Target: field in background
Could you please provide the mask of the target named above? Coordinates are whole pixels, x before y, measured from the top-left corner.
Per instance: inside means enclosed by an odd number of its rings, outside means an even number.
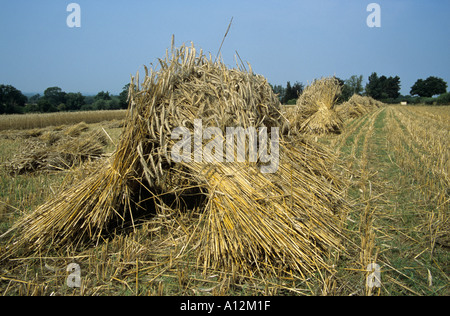
[[[113,120],[120,120],[125,118],[126,110],[105,110],[103,111],[92,111],[70,112],[60,112],[40,114],[24,114],[0,115],[0,131],[5,130],[14,130],[39,128],[43,128],[49,126],[54,126],[71,124],[75,124],[80,122],[91,123],[95,123]]]
[[[345,168],[340,173],[351,181],[346,193],[353,206],[347,221],[347,231],[352,249],[349,253],[335,259],[336,273],[324,271],[305,279],[294,273],[276,278],[244,277],[235,272],[205,271],[197,267],[195,259],[187,256],[174,260],[179,249],[174,249],[172,241],[191,228],[197,213],[187,214],[162,229],[155,218],[141,225],[136,232],[120,236],[77,254],[68,250],[63,253],[49,252],[33,258],[21,258],[0,265],[0,293],[6,295],[253,295],[450,295],[450,238],[449,205],[450,107],[414,106],[389,106],[347,122],[341,135],[317,137],[317,141],[334,149],[342,159]],[[39,172],[31,174],[11,176],[3,166],[16,155],[26,149],[27,141],[39,128],[84,122],[89,123],[89,130],[104,130],[111,139],[105,146],[105,154],[112,152],[122,130],[118,122],[107,122],[112,119],[123,119],[125,111],[106,111],[113,116],[104,117],[105,113],[86,112],[23,117],[0,117],[0,153],[0,234],[4,233],[19,216],[34,209],[44,201],[58,193],[60,189],[96,167],[89,164],[77,168],[75,176],[70,172]],[[67,273],[64,268],[73,260],[81,265],[82,288],[72,290],[66,286]],[[381,268],[381,288],[370,289],[366,285],[367,265],[376,262]],[[1,239],[0,252],[4,249],[9,240]],[[34,129],[33,133],[25,131],[11,131],[11,129]]]

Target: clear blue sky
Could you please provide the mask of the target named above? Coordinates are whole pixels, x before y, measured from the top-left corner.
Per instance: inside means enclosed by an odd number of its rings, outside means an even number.
[[[216,54],[231,17],[235,18],[222,50],[223,61],[231,67],[235,66],[235,50],[243,60],[249,62],[256,73],[264,75],[270,83],[285,85],[287,81],[305,83],[319,77],[333,75],[346,79],[355,74],[364,76],[365,83],[372,72],[388,76],[400,76],[403,94],[409,94],[410,88],[417,79],[432,76],[442,77],[450,86],[450,0],[285,0],[231,0],[225,1],[175,0],[155,1],[133,0],[124,1],[88,0],[69,1],[57,0],[0,0],[0,84],[11,84],[23,92],[41,92],[51,86],[58,86],[67,92],[96,93],[103,90],[116,94],[130,81],[130,76],[164,55],[174,33],[176,46],[193,41],[197,48]],[[381,7],[381,28],[370,28],[366,25],[367,5],[376,1]],[[77,2],[81,8],[81,28],[69,28],[66,24],[67,4]]]

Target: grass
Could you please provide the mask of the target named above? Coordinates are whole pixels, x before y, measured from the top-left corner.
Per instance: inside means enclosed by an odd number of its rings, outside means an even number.
[[[155,217],[139,223],[136,230],[131,229],[99,243],[97,247],[86,248],[81,251],[44,249],[39,256],[19,258],[0,263],[0,292],[4,295],[392,295],[407,296],[411,295],[442,296],[450,294],[450,257],[448,235],[449,196],[444,157],[448,154],[449,108],[391,106],[374,111],[363,116],[346,122],[341,135],[328,135],[320,137],[317,141],[327,145],[340,155],[346,169],[339,172],[351,181],[346,196],[353,206],[346,221],[346,231],[350,239],[348,253],[329,259],[337,267],[335,272],[320,270],[304,278],[295,271],[281,273],[277,276],[266,277],[242,275],[234,271],[199,268],[193,252],[181,252],[179,241],[188,237],[200,215],[198,209],[178,217]],[[0,194],[0,235],[9,229],[21,214],[27,213],[58,192],[58,188],[69,180],[70,172],[42,172],[12,177],[1,167]],[[17,131],[4,131],[0,136],[0,164],[9,161],[26,143],[23,137],[13,137]],[[382,288],[368,289],[365,285],[367,263],[376,262],[381,266]],[[65,283],[68,275],[64,268],[73,261],[81,265],[82,288],[69,289]],[[88,124],[89,130],[104,128],[113,141],[104,147],[107,152],[112,152],[122,130],[118,124],[103,123]],[[8,244],[8,238],[1,238],[0,251]]]

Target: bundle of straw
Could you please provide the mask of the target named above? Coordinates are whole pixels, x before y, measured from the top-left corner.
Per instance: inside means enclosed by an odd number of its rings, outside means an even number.
[[[337,111],[340,116],[345,119],[350,119],[357,118],[366,114],[374,110],[383,106],[383,103],[372,98],[367,96],[362,96],[354,93],[350,99],[337,107]]]
[[[139,85],[139,73],[132,81],[129,92],[129,106],[125,126],[116,150],[110,159],[104,161],[103,168],[44,204],[16,225],[19,233],[14,247],[38,251],[49,245],[64,246],[97,241],[115,225],[123,224],[128,219],[134,224],[137,209],[149,213],[175,213],[171,203],[160,197],[169,192],[176,199],[183,199],[183,192],[195,186],[205,194],[203,215],[189,240],[198,242],[194,248],[198,250],[198,260],[204,262],[205,266],[227,266],[250,267],[264,262],[264,268],[272,268],[277,262],[302,271],[310,271],[327,266],[322,256],[330,249],[340,249],[341,236],[339,223],[346,209],[337,184],[341,181],[329,170],[334,158],[328,151],[299,138],[294,144],[282,139],[279,170],[272,174],[261,174],[259,152],[257,161],[213,163],[205,161],[174,162],[170,151],[177,140],[172,139],[172,131],[177,127],[187,127],[192,135],[194,119],[201,119],[204,127],[212,126],[224,130],[228,127],[279,127],[283,132],[288,123],[281,114],[279,101],[264,77],[242,69],[230,69],[220,62],[214,62],[193,47],[182,46],[179,50],[172,47],[171,57],[167,51],[165,60],[160,60],[160,69],[149,73],[147,67],[143,83]],[[146,197],[142,198],[141,191],[146,191]]]
[[[48,170],[52,171],[69,169],[82,163],[100,158],[103,154],[105,144],[103,135],[97,133],[88,135],[84,137],[74,137],[62,135],[54,132],[47,132],[40,136],[39,139],[27,139],[27,147],[21,154],[16,156],[6,165],[12,175],[30,173],[43,170]]]
[[[334,77],[328,77],[326,78],[318,79],[308,86],[305,89],[297,101],[296,108],[292,124],[294,130],[300,133],[318,134],[335,133],[340,133],[342,126],[342,120],[335,111],[335,103],[341,92],[339,81]]]
[[[346,206],[337,188],[331,181],[340,181],[327,171],[330,163],[328,153],[320,151],[306,143],[282,145],[282,160],[276,173],[268,175],[262,173],[254,166],[234,164],[220,164],[202,171],[196,177],[200,183],[204,183],[209,195],[203,216],[199,247],[200,253],[198,264],[207,267],[216,266],[238,267],[242,270],[251,269],[256,266],[260,270],[275,270],[276,266],[284,266],[307,274],[322,268],[330,269],[324,259],[329,250],[342,250],[341,217]],[[195,166],[194,169],[202,170],[201,166]]]
[[[167,51],[165,60],[160,59],[160,70],[148,72],[147,66],[144,81],[139,88],[139,73],[132,79],[129,90],[129,107],[123,132],[116,150],[110,159],[106,160],[103,168],[74,187],[63,192],[53,199],[44,204],[13,227],[21,231],[18,244],[27,243],[31,249],[38,250],[51,242],[54,245],[77,244],[86,240],[98,240],[108,227],[110,222],[121,221],[128,215],[133,218],[132,209],[140,208],[139,202],[132,199],[133,192],[142,188],[149,189],[160,209],[168,208],[156,195],[156,191],[170,191],[181,181],[181,176],[172,181],[173,175],[184,171],[183,164],[173,164],[170,151],[175,141],[170,137],[173,129],[180,126],[192,128],[194,119],[202,117],[204,126],[216,126],[223,129],[227,126],[281,126],[287,122],[281,115],[279,102],[264,77],[253,74],[251,69],[247,72],[240,69],[228,69],[222,62],[213,62],[211,56],[208,58],[200,51],[198,55],[194,46],[189,47],[183,46],[178,49],[172,48],[171,57]]]

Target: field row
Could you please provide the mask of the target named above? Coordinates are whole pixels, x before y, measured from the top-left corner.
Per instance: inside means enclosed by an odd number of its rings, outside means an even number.
[[[351,182],[347,195],[353,204],[353,210],[349,216],[348,227],[353,242],[359,246],[359,257],[357,261],[362,271],[370,263],[378,263],[381,267],[382,286],[374,294],[387,295],[441,295],[449,292],[449,254],[447,248],[450,244],[448,173],[448,124],[445,119],[449,113],[448,109],[428,107],[409,107],[392,106],[383,108],[347,123],[342,134],[332,141],[332,145],[340,155],[348,171]],[[369,288],[365,288],[365,294],[372,294]],[[348,280],[352,274],[348,274],[343,277]]]

